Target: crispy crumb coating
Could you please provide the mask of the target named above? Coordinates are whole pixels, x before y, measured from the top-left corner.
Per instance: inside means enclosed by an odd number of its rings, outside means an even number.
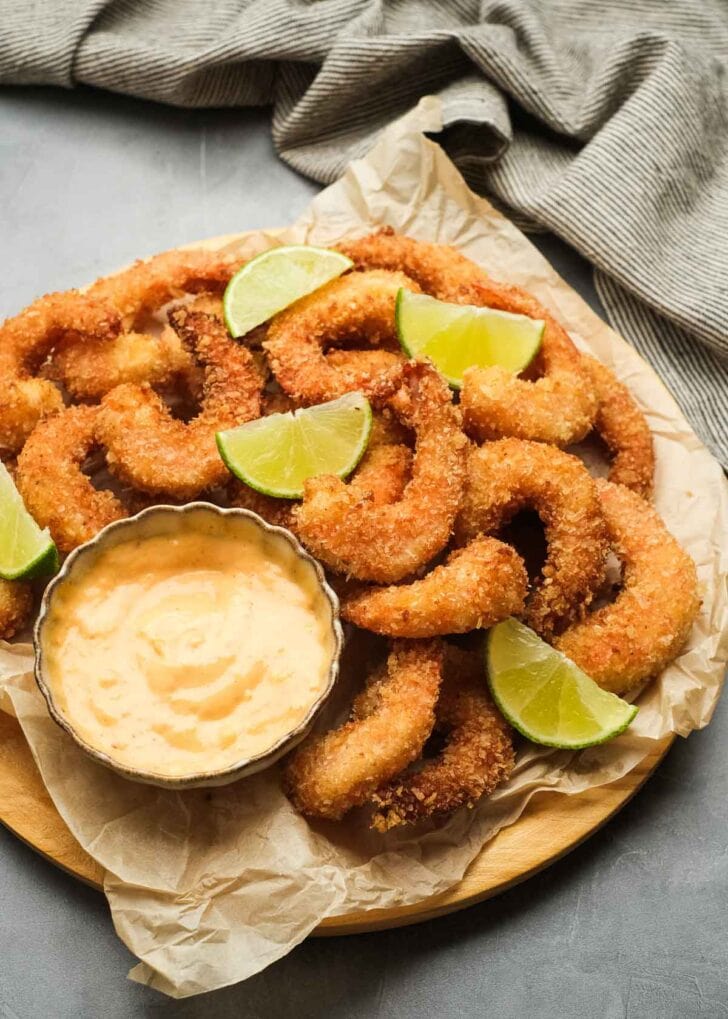
[[[94,537],[105,525],[129,515],[124,506],[110,491],[97,490],[82,470],[83,463],[99,445],[97,427],[100,410],[99,406],[77,406],[68,408],[40,422],[36,427],[18,457],[15,482],[27,509],[41,527],[48,527],[60,552],[67,553]]]
[[[473,807],[484,796],[489,795],[510,776],[515,760],[511,731],[488,695],[482,654],[449,647],[446,656],[445,675],[436,708],[436,729],[446,734],[445,748],[433,759],[426,760],[420,769],[401,774],[378,788],[371,798],[376,809],[372,819],[372,827],[382,832],[427,818],[442,816],[462,807]]]
[[[0,639],[11,639],[29,620],[33,607],[33,599],[31,585],[22,581],[9,581],[0,579]]]
[[[284,777],[286,791],[297,809],[311,817],[339,819],[350,809],[365,802],[376,788],[399,772],[419,755],[432,730],[435,719],[434,709],[441,681],[444,649],[440,642],[402,642],[393,643],[384,672],[375,674],[367,689],[354,703],[350,719],[337,729],[309,737],[287,762]]]
[[[517,512],[525,508],[537,511],[545,528],[547,556],[539,579],[528,601],[524,618],[539,634],[550,635],[581,616],[604,580],[608,544],[606,530],[594,481],[579,459],[550,446],[516,439],[504,439],[470,450],[466,486],[456,526],[456,537],[463,543],[479,533],[494,534]]]
[[[618,694],[626,692],[658,673],[679,654],[687,639],[700,606],[695,565],[668,531],[659,515],[637,494],[622,486],[599,479],[597,486],[610,542],[623,567],[622,589],[614,602],[595,611],[554,640],[554,646],[569,657],[603,688]]]
[[[336,398],[349,391],[361,390],[367,395],[376,397],[380,380],[402,361],[397,354],[382,348],[396,344],[395,301],[400,287],[417,291],[417,285],[401,273],[377,272],[341,276],[280,313],[272,321],[264,344],[275,378],[286,393],[305,404],[315,404]],[[339,346],[348,342],[375,348],[375,352],[362,356],[344,351],[326,355],[326,348]]]
[[[230,338],[222,322],[214,317],[181,308],[172,313],[171,321],[181,338],[204,368],[203,396],[200,414],[188,423],[173,418],[162,401],[150,387],[127,384],[119,386],[104,397],[97,432],[106,449],[109,469],[126,483],[144,492],[189,500],[208,489],[224,484],[230,478],[216,448],[215,433],[260,416],[263,382],[251,352]]]
[[[296,512],[297,531],[307,548],[333,570],[358,579],[384,583],[395,583],[422,568],[445,547],[450,536],[464,484],[466,440],[460,428],[459,414],[452,402],[449,388],[428,363],[409,362],[404,365],[404,382],[389,403],[406,425],[412,427],[417,437],[411,477],[400,499],[392,504],[377,506],[334,476],[321,476],[307,481],[303,502]]]
[[[599,403],[594,429],[605,443],[611,455],[610,481],[631,489],[646,499],[650,498],[653,486],[655,463],[652,437],[646,420],[626,386],[618,380],[610,368],[590,356],[585,359],[593,380]]]
[[[421,579],[405,584],[382,587],[356,585],[342,594],[341,605],[343,618],[360,627],[391,637],[425,638],[487,628],[509,616],[523,611],[528,582],[524,564],[513,548],[493,538],[477,537],[464,547],[451,553],[445,564],[438,566]]]
[[[544,320],[546,324],[537,363],[542,376],[532,381],[517,377],[501,368],[471,368],[465,373],[461,401],[466,430],[480,441],[509,435],[564,446],[584,438],[595,419],[597,402],[590,377],[579,353],[563,328],[536,299],[521,288],[493,281],[485,271],[453,248],[415,240],[386,229],[377,233],[339,245],[339,250],[353,259],[357,268],[363,270],[381,269],[402,271],[417,282],[423,291],[445,301],[489,307]]]

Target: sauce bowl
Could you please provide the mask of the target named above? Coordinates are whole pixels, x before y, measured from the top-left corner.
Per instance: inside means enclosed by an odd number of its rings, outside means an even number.
[[[338,598],[327,582],[320,564],[305,551],[293,534],[284,528],[269,524],[254,512],[240,508],[222,508],[207,502],[194,502],[180,507],[164,505],[151,507],[134,516],[109,524],[91,541],[73,551],[45,590],[34,631],[35,678],[52,718],[90,758],[129,779],[139,782],[174,789],[224,785],[269,767],[306,737],[336,684],[343,641]],[[265,750],[215,770],[202,768],[193,774],[162,774],[118,760],[105,750],[93,745],[76,728],[54,693],[53,660],[49,638],[57,621],[62,618],[62,608],[72,584],[81,584],[88,568],[106,553],[128,542],[178,535],[202,526],[223,530],[222,518],[225,532],[239,528],[241,534],[250,534],[251,526],[260,532],[262,548],[274,548],[279,542],[280,555],[290,559],[301,576],[306,576],[306,588],[316,600],[315,610],[326,632],[325,661],[331,648],[330,663],[322,684],[306,715]]]

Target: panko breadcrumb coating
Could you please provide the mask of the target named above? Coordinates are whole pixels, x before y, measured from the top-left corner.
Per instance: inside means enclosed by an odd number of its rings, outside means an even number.
[[[652,438],[646,419],[637,406],[627,387],[618,380],[610,368],[591,357],[585,357],[599,401],[594,429],[606,445],[611,455],[609,481],[628,487],[648,500],[652,492],[655,464]]]
[[[551,446],[515,439],[504,439],[471,449],[467,463],[467,480],[456,528],[457,540],[467,541],[477,534],[497,534],[515,513],[526,508],[536,510],[544,526],[547,546],[546,560],[526,608],[525,619],[537,632],[546,635],[555,632],[583,614],[604,580],[608,547],[607,535],[595,483],[580,460]]]
[[[436,730],[445,733],[446,742],[443,749],[435,758],[425,761],[421,768],[398,776],[376,790],[371,799],[376,808],[371,826],[382,832],[401,825],[448,814],[464,806],[472,808],[482,797],[491,793],[510,776],[515,760],[511,731],[487,693],[482,654],[449,647],[446,654],[445,675],[436,709]]]
[[[9,581],[0,579],[0,639],[10,639],[28,622],[33,606],[33,599],[31,587],[28,583],[21,581]]]
[[[360,390],[370,397],[377,396],[379,384],[400,362],[400,357],[385,348],[395,346],[397,339],[394,310],[397,294],[401,287],[417,291],[417,285],[402,273],[378,272],[350,274],[336,279],[275,316],[270,325],[267,339],[263,344],[276,380],[284,391],[302,403],[315,404],[334,399],[347,392]],[[326,355],[326,348],[340,346],[348,342],[376,348],[376,354],[359,357],[357,352]]]
[[[554,640],[554,646],[569,657],[603,688],[618,694],[624,693],[661,671],[682,650],[700,606],[695,565],[668,531],[659,515],[637,494],[624,487],[599,479],[597,486],[610,542],[623,567],[622,589],[614,602],[595,611]]]
[[[440,642],[395,642],[389,655],[385,671],[374,676],[368,687],[354,702],[350,720],[340,727],[325,734],[309,737],[287,762],[284,781],[287,791],[297,809],[309,816],[339,820],[351,808],[363,804],[377,787],[399,772],[419,755],[432,730],[435,719],[434,709],[441,681],[444,649]]]
[[[453,405],[448,386],[428,363],[408,362],[404,366],[404,384],[390,400],[390,404],[402,420],[416,432],[416,444],[411,477],[400,499],[390,504],[376,507],[334,476],[320,476],[307,482],[303,501],[296,511],[296,531],[308,549],[335,571],[357,579],[383,583],[396,583],[425,566],[448,542],[460,501],[464,481],[466,440],[461,430],[457,408]]]
[[[373,632],[393,637],[423,638],[466,632],[491,626],[505,617],[523,612],[528,580],[523,562],[513,548],[493,538],[477,537],[463,548],[453,551],[444,564],[435,568],[423,578],[410,583],[383,587],[365,586],[344,592],[341,598],[342,617],[348,621]]]
[[[99,406],[74,406],[42,421],[30,436],[18,458],[15,482],[27,509],[41,527],[47,527],[60,552],[65,553],[90,540],[107,524],[128,516],[128,512],[120,500],[110,492],[96,489],[82,470],[83,463],[98,446],[97,426],[100,410]]]
[[[263,382],[252,353],[231,339],[223,323],[214,317],[181,308],[171,314],[171,321],[181,338],[204,368],[203,397],[200,413],[190,423],[175,419],[151,387],[128,384],[117,387],[103,398],[97,433],[106,447],[108,468],[125,483],[150,494],[160,494],[180,499],[192,499],[204,491],[225,483],[230,476],[216,448],[215,433],[260,416]]]

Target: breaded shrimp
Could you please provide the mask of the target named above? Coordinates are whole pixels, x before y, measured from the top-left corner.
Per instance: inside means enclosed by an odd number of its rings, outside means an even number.
[[[369,686],[354,703],[350,720],[340,727],[325,734],[309,737],[287,762],[284,779],[286,790],[296,808],[308,816],[333,819],[341,818],[348,810],[365,802],[375,789],[399,772],[418,756],[433,727],[435,718],[434,709],[440,685],[443,659],[443,647],[440,642],[395,642],[392,646],[384,673],[375,675]]]
[[[610,542],[623,567],[622,589],[614,602],[597,610],[559,636],[553,644],[578,665],[603,688],[618,694],[624,693],[658,673],[679,654],[687,639],[700,606],[695,565],[668,531],[659,515],[637,494],[622,486],[599,479],[597,486]]]
[[[199,415],[187,424],[173,418],[161,400],[150,387],[127,384],[117,387],[104,397],[97,432],[106,449],[109,469],[125,482],[142,491],[182,499],[194,498],[203,491],[225,483],[229,476],[216,448],[215,433],[260,416],[263,382],[253,357],[247,349],[230,338],[222,322],[210,316],[180,308],[171,314],[171,321],[181,338],[204,368],[203,399]]]
[[[379,788],[371,797],[376,809],[371,826],[382,832],[427,818],[450,813],[463,806],[472,808],[484,796],[489,795],[510,776],[515,760],[510,728],[491,701],[487,691],[482,654],[448,647],[445,666],[445,676],[436,708],[436,729],[446,734],[446,746],[434,759],[426,760],[421,768],[398,776]]]
[[[41,527],[47,527],[60,552],[67,553],[94,537],[108,523],[129,516],[124,506],[110,491],[98,491],[82,471],[83,463],[98,446],[97,425],[100,410],[99,406],[78,406],[68,408],[38,424],[18,457],[15,482],[27,509]]]
[[[606,530],[594,481],[579,459],[550,446],[516,439],[504,439],[471,449],[467,463],[467,480],[456,528],[457,539],[463,543],[479,533],[496,534],[517,511],[527,508],[537,511],[545,527],[547,555],[541,576],[526,607],[525,620],[542,635],[552,634],[583,614],[604,580],[608,546]]]
[[[355,586],[341,597],[342,617],[355,625],[391,637],[423,638],[465,632],[480,628],[487,628],[506,617],[523,612],[528,582],[526,571],[520,556],[509,546],[493,538],[477,537],[463,548],[452,552],[445,564],[437,567],[420,580],[384,588]]]
[[[464,484],[466,440],[460,428],[459,415],[444,381],[428,363],[407,362],[403,369],[404,384],[390,400],[390,404],[404,423],[415,430],[416,444],[411,477],[399,501],[375,507],[339,479],[331,476],[321,476],[307,481],[303,502],[296,512],[296,531],[310,551],[335,571],[360,579],[382,583],[395,583],[422,568],[445,547],[450,536]]]
[[[11,639],[27,622],[33,609],[33,599],[31,586],[27,583],[22,581],[9,581],[0,579],[0,639]]]
[[[461,400],[466,430],[479,440],[513,436],[564,446],[584,438],[594,421],[597,403],[590,376],[578,352],[563,328],[536,299],[521,288],[497,282],[473,262],[452,248],[415,240],[386,229],[375,234],[339,245],[339,249],[354,261],[357,269],[370,270],[377,268],[402,271],[417,283],[423,291],[447,302],[490,307],[546,321],[541,348],[535,364],[542,376],[533,381],[517,377],[502,368],[472,368],[465,372]]]
[[[618,380],[610,368],[591,357],[584,357],[593,380],[599,403],[594,429],[607,446],[612,458],[609,480],[629,488],[648,500],[652,491],[655,464],[652,437],[646,420],[626,386]]]
[[[415,283],[401,273],[374,272],[351,274],[338,278],[277,315],[270,324],[267,339],[263,344],[276,380],[284,391],[302,403],[315,404],[336,398],[346,392],[360,389],[368,396],[376,395],[380,379],[400,363],[400,356],[379,347],[396,344],[395,303],[399,288],[418,289]],[[348,341],[359,341],[377,349],[376,354],[362,357],[344,352],[331,354],[327,359],[326,347],[337,346]]]

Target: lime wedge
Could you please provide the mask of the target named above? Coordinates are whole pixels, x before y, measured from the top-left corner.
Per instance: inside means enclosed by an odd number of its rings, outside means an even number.
[[[41,530],[26,509],[6,467],[0,462],[0,578],[7,580],[28,579],[39,575],[56,572],[59,565],[57,549],[47,529]]]
[[[544,321],[485,307],[446,303],[429,296],[400,289],[397,297],[395,317],[400,343],[409,357],[429,358],[451,387],[458,389],[462,386],[463,374],[468,367],[501,366],[515,374],[526,368],[538,352],[545,326]]]
[[[490,629],[487,645],[487,663],[489,683],[494,699],[502,713],[517,730],[535,743],[567,749],[578,749],[602,743],[618,735],[628,727],[637,713],[637,707],[602,689],[568,658],[548,645],[533,631],[512,617]]]
[[[224,319],[232,337],[242,336],[294,302],[307,295],[340,275],[353,265],[350,259],[336,251],[306,245],[296,245],[272,248],[255,257],[241,268],[228,283],[223,300]]]
[[[266,495],[292,499],[302,497],[305,480],[319,474],[333,474],[343,478],[353,471],[366,450],[372,423],[372,413],[368,400],[361,392],[352,392],[332,401],[293,412],[273,414],[216,434],[218,449],[228,469],[249,486]]]

